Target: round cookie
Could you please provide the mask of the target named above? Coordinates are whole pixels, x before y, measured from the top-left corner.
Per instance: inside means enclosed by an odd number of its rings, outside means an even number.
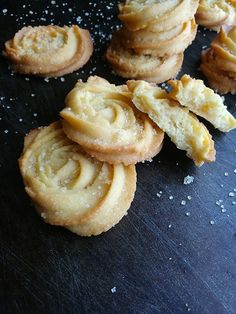
[[[125,26],[131,31],[136,31],[146,29],[147,31],[162,32],[173,28],[180,24],[187,22],[193,18],[198,6],[198,0],[175,0],[177,1],[169,0],[164,1],[152,0],[143,1],[139,0],[127,0],[124,4],[119,5],[119,13],[118,17]]]
[[[236,25],[236,5],[234,0],[200,0],[199,6],[196,13],[196,20],[198,24],[213,30],[219,31],[221,26],[229,26]]]
[[[47,77],[55,77],[65,75],[81,68],[89,59],[93,51],[93,47],[92,40],[88,31],[80,28],[78,26],[74,25],[70,27],[65,26],[63,27],[48,25],[49,26],[24,27],[15,34],[14,38],[5,43],[5,50],[3,54],[10,62],[13,70],[22,74],[30,74]]]
[[[159,57],[168,56],[182,52],[190,45],[196,36],[197,26],[194,19],[185,23],[178,25],[172,29],[162,32],[149,32],[145,30],[141,30],[136,32],[132,32],[122,27],[116,34],[123,47],[128,48],[132,48],[138,54],[157,56]]]
[[[131,78],[144,80],[155,83],[161,83],[171,78],[176,77],[180,70],[182,66],[183,58],[183,53],[175,54],[171,56],[167,57],[155,57],[148,55],[138,55],[131,49],[127,49],[122,46],[119,41],[116,35],[113,39],[111,44],[106,53],[106,58],[112,66],[114,71],[119,75],[125,78]]]
[[[80,235],[85,236],[97,235],[106,231],[119,222],[121,218],[125,215],[133,199],[136,187],[136,175],[135,166],[125,166],[121,164],[113,165],[107,164],[90,157],[75,143],[69,140],[65,135],[62,129],[60,122],[56,122],[47,127],[37,129],[32,131],[26,136],[25,141],[24,150],[19,161],[20,168],[25,185],[26,191],[33,201],[42,218],[48,223],[55,225],[63,226]]]
[[[164,134],[158,127],[154,125],[146,115],[140,112],[133,106],[131,98],[132,96],[125,85],[121,86],[116,86],[101,78],[96,77],[90,77],[86,83],[79,81],[66,98],[66,107],[59,113],[63,119],[63,130],[69,138],[82,146],[87,151],[99,159],[101,155],[101,160],[113,163],[123,162],[125,164],[132,164],[152,158],[159,152],[163,140]]]

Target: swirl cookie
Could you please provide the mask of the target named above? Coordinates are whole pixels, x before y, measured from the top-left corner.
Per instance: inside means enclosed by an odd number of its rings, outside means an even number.
[[[66,26],[62,27],[50,25],[49,26],[27,27],[23,27],[20,31],[15,34],[14,38],[5,43],[5,50],[3,53],[6,58],[10,61],[12,69],[17,72],[24,74],[31,74],[46,77],[55,77],[67,74],[79,69],[86,63],[87,63],[93,51],[93,44],[89,32],[74,25],[70,27]]]
[[[78,82],[75,87],[66,98],[66,108],[59,113],[63,119],[63,129],[67,136],[72,140],[83,146],[83,149],[100,160],[112,163],[122,162],[125,164],[132,164],[152,158],[161,150],[164,133],[144,114],[139,112],[132,104],[132,94],[128,91],[127,86],[116,86],[99,77],[90,77],[86,83]]]
[[[236,5],[235,0],[200,0],[199,6],[197,10],[196,16],[196,20],[198,24],[217,31],[219,30],[221,26],[229,26],[236,25]]]
[[[181,68],[183,61],[183,53],[175,54],[171,56],[167,57],[153,57],[149,55],[138,55],[131,49],[125,49],[119,42],[117,37],[114,37],[111,44],[106,53],[106,58],[112,66],[115,73],[122,77],[127,78],[131,78],[145,80],[150,82],[159,83],[163,82],[171,78],[175,78],[179,72]]]
[[[187,108],[181,107],[179,103],[170,98],[166,92],[158,87],[143,81],[128,81],[128,88],[133,94],[133,102],[137,108],[143,112],[147,113],[152,120],[159,125],[162,130],[166,133],[179,149],[186,151],[188,157],[192,158],[197,166],[201,166],[205,162],[211,162],[215,160],[215,152],[213,140],[206,127],[201,123],[199,121],[195,115],[191,114]]]
[[[194,79],[187,75],[185,75],[179,80],[169,81],[168,83],[172,86],[173,90],[169,94],[171,98],[178,101],[181,105],[188,108],[192,112],[204,118],[213,124],[217,128],[221,131],[226,132],[236,128],[236,120],[230,113],[224,105],[222,98],[212,90],[204,85],[203,81]]]
[[[47,127],[31,131],[25,138],[24,150],[19,161],[20,168],[24,181],[26,191],[33,201],[37,210],[47,223],[65,227],[81,236],[86,236],[97,235],[108,230],[113,226],[118,223],[128,210],[133,199],[136,187],[136,175],[135,166],[125,166],[121,164],[113,165],[97,161],[85,154],[77,144],[69,140],[65,135],[62,130],[60,122],[56,122]]]
[[[123,46],[127,48],[132,48],[138,54],[149,55],[161,57],[166,56],[170,56],[183,52],[192,42],[196,36],[197,26],[193,18],[192,20],[185,23],[181,25],[181,24],[171,30],[157,33],[155,32],[148,32],[145,30],[135,32],[131,32],[123,28],[117,32],[117,34]]]
[[[236,26],[234,27],[223,27],[217,37],[213,41],[210,46],[210,48],[202,53],[201,66],[200,68],[207,78],[211,87],[216,90],[221,94],[232,93],[232,94],[236,93]]]
[[[141,0],[127,0],[124,4],[119,5],[119,13],[118,17],[125,26],[131,31],[136,31],[144,29],[151,31],[158,32],[162,32],[173,28],[177,25],[187,22],[193,18],[198,6],[199,0],[165,0],[167,1],[149,0],[145,1]]]

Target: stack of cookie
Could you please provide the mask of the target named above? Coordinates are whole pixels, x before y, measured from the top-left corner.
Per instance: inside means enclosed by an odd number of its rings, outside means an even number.
[[[194,18],[198,5],[199,0],[183,0],[153,1],[127,0],[125,4],[118,5],[120,13],[118,16],[124,26],[114,34],[111,44],[106,53],[106,57],[108,61],[112,65],[115,72],[122,77],[140,79],[151,82],[160,83],[176,76],[181,68],[183,60],[183,52],[192,42],[196,36],[197,26]]]
[[[135,163],[153,158],[161,149],[165,132],[179,149],[185,150],[190,158],[199,166],[206,162],[211,162],[215,160],[214,142],[206,127],[198,119],[194,113],[207,119],[217,128],[226,132],[236,127],[236,121],[223,104],[221,97],[205,86],[202,81],[192,79],[188,76],[184,76],[180,81],[169,81],[173,89],[169,95],[165,90],[144,81],[128,81],[126,85],[116,86],[99,77],[90,77],[86,83],[79,81],[66,98],[66,106],[61,112],[62,121],[56,122],[47,127],[31,131],[25,138],[24,149],[19,162],[27,193],[33,201],[37,210],[45,221],[51,224],[63,226],[75,233],[84,236],[97,235],[106,231],[116,224],[127,212],[133,199],[136,188],[136,176]]]
[[[236,92],[236,26],[232,27],[223,27],[220,32],[210,45],[210,48],[202,52],[202,58],[201,69],[207,78],[211,87],[215,90],[222,94],[230,93],[235,94]]]
[[[217,31],[219,31],[221,26],[231,26],[236,25],[236,9],[235,0],[200,0],[199,6],[197,10],[196,17],[197,24],[201,25],[207,28]]]

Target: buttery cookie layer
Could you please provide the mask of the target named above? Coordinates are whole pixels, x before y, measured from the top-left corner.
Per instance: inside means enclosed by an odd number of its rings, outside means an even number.
[[[136,175],[135,166],[125,166],[121,164],[112,165],[98,161],[90,157],[75,143],[69,140],[65,135],[62,129],[60,122],[56,122],[47,127],[38,129],[32,131],[26,136],[25,141],[24,150],[19,161],[20,168],[24,181],[26,191],[33,201],[36,208],[47,223],[63,226],[80,235],[85,236],[96,235],[108,230],[117,223],[126,213],[133,199],[136,186]]]
[[[3,53],[5,57],[9,60],[14,71],[24,74],[30,74],[47,77],[55,77],[65,75],[81,68],[89,59],[93,51],[93,44],[89,32],[74,25],[70,27],[66,26],[62,27],[50,25],[48,26],[29,27],[24,27],[15,34],[14,38],[5,43],[5,50]]]

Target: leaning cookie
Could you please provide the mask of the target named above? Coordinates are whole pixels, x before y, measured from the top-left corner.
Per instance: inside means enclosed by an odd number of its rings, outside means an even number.
[[[160,126],[160,127],[170,138],[174,142],[178,148],[187,152],[187,156],[193,160],[197,166],[201,166],[205,162],[211,162],[215,160],[215,155],[214,142],[206,127],[201,123],[194,114],[190,113],[188,109],[183,107],[177,102],[170,98],[166,92],[158,87],[143,81],[129,81],[127,82],[129,90],[132,92],[133,97],[132,98],[133,102],[138,109],[148,114],[151,119]]]
[[[126,85],[120,86],[113,85],[104,79],[96,77],[90,77],[86,83],[79,81],[66,98],[66,107],[59,113],[63,119],[63,130],[69,138],[79,144],[89,153],[93,156],[102,161],[106,161],[110,163],[123,163],[127,165],[150,159],[156,155],[161,149],[163,140],[164,134],[147,116],[136,109],[131,102],[132,95],[128,90]]]
[[[132,49],[128,49],[123,47],[115,35],[111,44],[108,48],[106,52],[106,57],[107,61],[111,64],[113,69],[117,75],[126,78],[130,78],[145,80],[151,82],[157,83],[161,83],[171,78],[175,78],[179,72],[182,66],[183,60],[183,53],[175,54],[171,56],[167,57],[153,57],[149,55],[139,55],[135,53]]]
[[[223,132],[228,132],[236,127],[236,120],[227,109],[223,102],[223,99],[211,89],[205,86],[202,80],[197,80],[192,78],[188,75],[184,75],[180,80],[173,80],[168,82],[173,88],[169,95],[173,99],[178,101],[181,105],[188,108],[192,112],[204,118],[213,124],[217,128]]]
[[[89,31],[82,29],[75,25],[68,27],[66,26],[62,27],[49,25],[47,26],[29,27],[24,27],[15,34],[14,38],[6,42],[3,54],[9,61],[13,70],[22,74],[29,74],[47,77],[55,77],[67,74],[79,69],[86,63],[87,63],[93,51],[93,45]]]
[[[19,161],[20,168],[25,185],[26,191],[33,201],[37,210],[43,219],[48,223],[65,227],[81,236],[86,236],[97,235],[108,230],[120,221],[129,208],[133,199],[136,187],[136,175],[135,166],[125,166],[121,164],[113,165],[97,161],[84,153],[78,145],[67,138],[62,129],[60,122],[56,122],[47,127],[37,129],[32,131],[26,136],[25,141],[24,150]]]
[[[199,6],[197,10],[196,16],[196,20],[198,24],[206,27],[213,30],[219,31],[221,26],[229,26],[236,25],[236,5],[234,0],[200,0]]]

